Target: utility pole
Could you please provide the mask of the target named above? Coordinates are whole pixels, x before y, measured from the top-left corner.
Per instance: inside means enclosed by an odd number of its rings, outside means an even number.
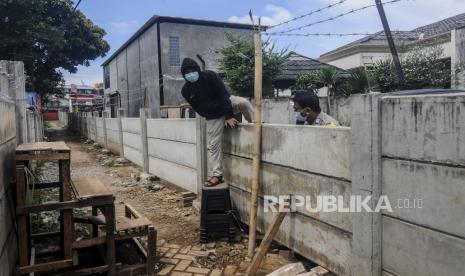
[[[405,78],[401,65],[398,55],[398,53],[392,37],[391,31],[385,13],[381,0],[375,0],[376,5],[379,13],[384,30],[393,59],[393,60],[399,80],[402,87],[405,83]]]
[[[254,33],[255,59],[254,65],[255,69],[254,86],[255,109],[254,112],[254,134],[253,157],[253,169],[251,193],[250,210],[249,232],[248,251],[248,255],[251,259],[254,254],[256,238],[257,215],[258,199],[258,191],[260,179],[261,143],[261,136],[262,126],[261,111],[262,89],[262,48],[260,19],[259,18],[258,28]],[[254,22],[250,12],[252,23]]]

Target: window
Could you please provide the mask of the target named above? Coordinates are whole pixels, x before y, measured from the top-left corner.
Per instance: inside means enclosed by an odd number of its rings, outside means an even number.
[[[179,37],[170,36],[169,39],[169,58],[170,66],[179,66],[180,64],[180,50]]]

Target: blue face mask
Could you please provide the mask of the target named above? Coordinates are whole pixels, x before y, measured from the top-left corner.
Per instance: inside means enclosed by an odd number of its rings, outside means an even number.
[[[295,116],[297,122],[304,122],[306,121],[306,117],[302,116],[300,112],[294,112]]]
[[[196,72],[191,72],[187,74],[185,74],[185,79],[190,82],[192,83],[195,82],[199,79],[199,73],[195,71]]]

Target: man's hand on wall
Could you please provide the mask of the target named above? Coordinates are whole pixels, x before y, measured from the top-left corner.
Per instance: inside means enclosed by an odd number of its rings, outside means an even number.
[[[225,120],[225,126],[227,127],[234,128],[238,123],[238,122],[235,118],[231,118],[227,120]]]

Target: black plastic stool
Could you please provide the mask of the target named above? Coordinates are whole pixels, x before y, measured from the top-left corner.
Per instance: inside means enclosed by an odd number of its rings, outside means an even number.
[[[200,226],[200,243],[206,243],[209,236],[213,235],[218,236],[228,236],[230,242],[235,242],[235,228],[234,221],[231,214],[232,210],[228,184],[223,183],[213,187],[202,187],[202,194]]]

